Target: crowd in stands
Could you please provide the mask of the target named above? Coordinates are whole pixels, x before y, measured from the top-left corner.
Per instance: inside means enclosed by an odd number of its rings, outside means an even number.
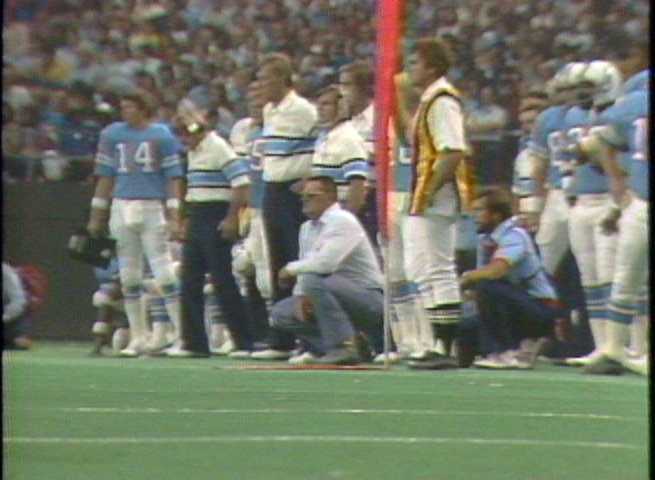
[[[246,116],[245,92],[260,55],[279,50],[291,55],[296,74],[295,87],[300,94],[310,98],[335,79],[339,67],[354,60],[374,61],[376,38],[375,2],[371,0],[115,0],[109,1],[35,0],[27,2],[9,1],[4,3],[3,48],[3,180],[88,180],[100,129],[118,118],[117,95],[135,85],[148,89],[158,100],[157,118],[170,123],[179,100],[187,96],[216,110],[217,131],[226,137],[235,121]],[[488,142],[509,150],[503,161],[477,162],[488,170],[479,174],[490,182],[509,183],[510,163],[516,148],[518,121],[518,100],[532,88],[540,88],[564,62],[604,57],[619,63],[628,56],[631,46],[648,37],[648,1],[547,0],[533,3],[523,0],[481,1],[408,0],[406,26],[409,38],[435,34],[449,39],[459,59],[449,77],[464,92],[470,141]]]

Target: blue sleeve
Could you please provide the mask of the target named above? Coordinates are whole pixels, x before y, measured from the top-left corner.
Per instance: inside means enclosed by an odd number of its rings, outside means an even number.
[[[527,253],[526,245],[522,236],[518,232],[510,231],[500,239],[498,248],[494,253],[492,259],[503,259],[509,262],[510,265],[515,265],[524,258]]]
[[[95,161],[95,167],[94,174],[98,176],[106,176],[104,177],[116,176],[116,172],[118,167],[117,162],[117,158],[115,155],[115,143],[110,133],[109,128],[103,130],[100,135]]]
[[[162,168],[166,177],[171,178],[181,177],[184,176],[184,172],[179,151],[179,143],[176,138],[169,131],[167,134],[162,136],[160,143],[160,151],[162,164]]]
[[[535,122],[532,133],[528,142],[528,146],[535,152],[544,157],[548,155],[548,144],[547,140],[548,130],[548,116],[549,110],[540,113]]]

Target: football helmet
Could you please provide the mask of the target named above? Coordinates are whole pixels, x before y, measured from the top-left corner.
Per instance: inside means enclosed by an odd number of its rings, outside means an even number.
[[[547,89],[556,103],[571,103],[575,101],[576,95],[576,89],[580,84],[582,79],[582,75],[587,66],[585,62],[569,62],[559,69],[551,80],[548,82]]]
[[[621,73],[618,69],[612,62],[600,60],[591,61],[583,74],[583,81],[591,86],[591,92],[593,99],[593,105],[597,107],[613,103],[620,95],[623,81]]]

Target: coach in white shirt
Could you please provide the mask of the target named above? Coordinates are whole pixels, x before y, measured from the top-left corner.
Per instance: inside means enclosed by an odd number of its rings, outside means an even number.
[[[383,349],[383,309],[382,274],[369,238],[357,218],[351,213],[341,208],[337,201],[337,188],[332,179],[324,177],[312,177],[306,181],[302,191],[303,213],[310,219],[302,225],[299,237],[300,259],[287,264],[279,273],[278,279],[281,284],[289,284],[297,276],[294,295],[275,304],[272,311],[272,327],[294,333],[308,344],[310,353],[304,356],[304,360],[333,364],[350,364],[359,362],[352,340],[356,331],[362,331],[367,337],[373,349],[380,353]],[[291,363],[307,363],[298,358],[291,358]],[[316,354],[324,356],[314,360]]]

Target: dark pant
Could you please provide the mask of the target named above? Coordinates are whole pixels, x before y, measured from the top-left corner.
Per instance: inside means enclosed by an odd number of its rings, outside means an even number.
[[[368,235],[373,246],[377,248],[378,221],[377,208],[377,192],[376,188],[368,188],[364,205],[358,215],[358,217]]]
[[[15,340],[20,337],[29,337],[32,329],[32,318],[30,312],[25,312],[13,320],[8,322],[3,323],[2,329],[3,345],[3,350],[8,350],[17,348]]]
[[[183,250],[181,335],[185,348],[200,352],[208,352],[209,348],[204,319],[204,295],[205,273],[210,272],[212,279],[213,287],[230,333],[237,349],[252,350],[252,335],[250,331],[242,298],[231,269],[232,263],[232,242],[222,239],[217,228],[227,213],[229,206],[227,202],[210,202],[205,204],[198,203],[189,205],[189,226]]]
[[[541,300],[530,295],[520,287],[501,280],[486,280],[477,283],[474,287],[477,293],[477,304],[482,328],[493,340],[496,345],[493,349],[499,352],[517,347],[521,339],[528,338],[533,338],[551,335],[555,319],[561,315],[561,310]]]
[[[277,302],[292,295],[292,288],[280,288],[277,284],[277,274],[288,263],[298,259],[299,253],[299,235],[300,227],[304,219],[300,196],[289,189],[295,181],[291,182],[266,182],[265,187],[263,207],[263,217],[269,249],[271,270],[274,280],[272,301]],[[273,329],[269,341],[272,348],[281,349],[292,349],[294,345],[294,336]]]

